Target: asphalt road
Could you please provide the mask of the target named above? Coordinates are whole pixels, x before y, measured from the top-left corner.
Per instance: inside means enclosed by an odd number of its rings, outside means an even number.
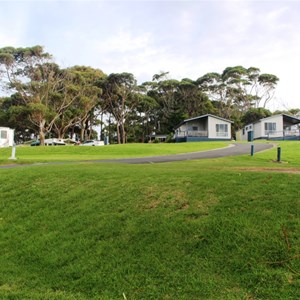
[[[250,156],[251,148],[251,143],[238,144],[233,144],[228,147],[224,148],[206,151],[187,153],[183,154],[171,155],[159,156],[136,158],[104,160],[82,161],[78,161],[78,163],[86,162],[99,163],[115,163],[136,164],[161,163],[179,161],[193,160],[211,158],[216,158],[228,156],[236,156],[240,155],[249,154]],[[48,163],[22,164],[18,164],[6,165],[0,166],[0,169],[14,168],[16,167],[50,165],[60,165],[64,164],[77,163],[75,162],[50,162]],[[259,143],[254,145],[254,153],[270,149],[275,145],[267,143]]]
[[[113,162],[133,164],[159,163],[179,161],[192,160],[211,158],[215,158],[229,156],[234,156],[248,154],[250,155],[251,151],[251,146],[250,142],[245,144],[233,144],[228,147],[224,148],[206,151],[197,152],[181,154],[174,155],[160,156],[147,157],[139,158],[117,159],[111,160],[98,160],[94,162]],[[270,149],[274,146],[273,144],[265,143],[254,144],[254,153]]]

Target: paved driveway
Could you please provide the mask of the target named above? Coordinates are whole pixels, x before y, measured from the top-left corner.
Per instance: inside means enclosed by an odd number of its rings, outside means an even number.
[[[229,156],[234,156],[246,154],[250,155],[251,151],[251,143],[246,143],[244,144],[233,144],[228,147],[224,148],[206,151],[197,152],[182,154],[163,156],[158,156],[138,158],[119,159],[109,160],[99,160],[96,162],[115,162],[133,164],[158,163],[179,161],[190,160],[202,159],[209,158],[215,158]],[[267,143],[259,143],[254,145],[254,153],[270,149],[275,145]]]
[[[234,156],[246,154],[250,155],[251,149],[251,143],[237,144],[233,144],[228,147],[224,148],[206,151],[188,153],[184,154],[171,155],[136,158],[119,159],[105,160],[81,161],[77,161],[78,164],[84,162],[103,163],[119,163],[136,164],[159,163],[179,161],[192,160],[202,159],[209,158],[215,158],[229,156]],[[23,164],[18,164],[6,165],[0,166],[0,169],[9,168],[29,166],[53,165],[72,164],[76,162],[51,162],[47,163]],[[267,143],[259,143],[254,145],[254,153],[270,149],[275,145]]]

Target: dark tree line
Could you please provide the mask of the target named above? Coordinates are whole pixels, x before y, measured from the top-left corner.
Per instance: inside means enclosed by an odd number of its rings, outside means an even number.
[[[38,134],[42,144],[47,136],[52,135],[61,138],[77,133],[81,140],[92,138],[94,125],[100,124],[102,131],[106,131],[112,141],[119,143],[134,142],[145,142],[152,133],[172,133],[174,127],[184,119],[210,113],[235,121],[236,128],[242,126],[245,122],[258,115],[269,113],[265,107],[272,98],[279,79],[273,74],[262,74],[258,68],[246,68],[239,66],[226,68],[222,74],[216,73],[208,73],[195,80],[187,78],[180,80],[170,79],[167,71],[154,75],[151,81],[144,82],[140,86],[132,73],[121,73],[106,75],[100,70],[84,66],[78,66],[62,69],[54,61],[51,55],[40,46],[25,48],[19,48],[7,47],[0,49],[0,74],[1,86],[9,96],[0,98],[0,125],[15,128],[18,136],[26,137],[30,131]]]

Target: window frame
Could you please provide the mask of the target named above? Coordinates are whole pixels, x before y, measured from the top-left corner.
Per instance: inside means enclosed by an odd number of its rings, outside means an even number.
[[[264,129],[265,135],[271,134],[275,132],[276,132],[277,124],[276,122],[265,122],[264,125]]]
[[[8,131],[6,130],[0,130],[0,139],[8,139]]]
[[[228,137],[229,135],[228,124],[220,123],[221,124],[216,124],[216,136],[221,137]]]

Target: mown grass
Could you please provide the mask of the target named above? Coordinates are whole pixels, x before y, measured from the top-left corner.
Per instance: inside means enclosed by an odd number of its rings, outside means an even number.
[[[299,143],[287,142],[281,144],[284,163],[280,164],[271,161],[276,158],[276,149],[249,156],[159,164],[138,165],[82,163],[78,164],[37,166],[1,170],[0,199],[0,243],[1,247],[0,266],[0,299],[125,299],[230,299],[300,299],[300,217],[299,174],[265,171],[271,168],[300,170]]]
[[[69,161],[88,160],[111,159],[119,158],[142,157],[148,156],[169,155],[190,152],[202,151],[225,147],[228,146],[229,142],[212,142],[206,143],[172,143],[136,144],[114,145],[110,145],[101,147],[63,146],[34,147],[26,146],[22,146],[16,147],[16,157],[18,158],[17,163],[39,162],[54,161]],[[9,163],[8,159],[11,155],[11,148],[0,148],[0,164]]]

